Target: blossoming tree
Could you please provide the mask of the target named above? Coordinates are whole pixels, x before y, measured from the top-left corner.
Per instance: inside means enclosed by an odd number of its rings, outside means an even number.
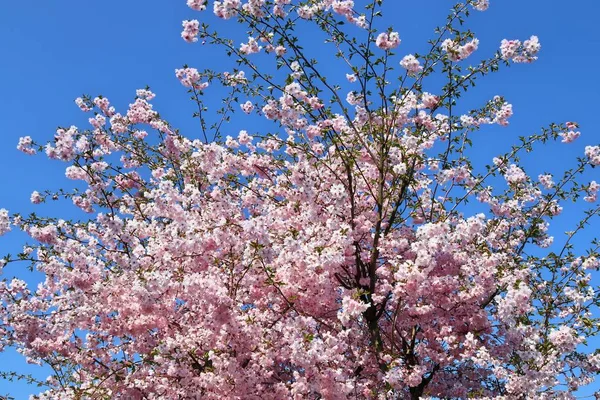
[[[427,54],[402,54],[398,31],[377,29],[386,2],[341,0],[188,0],[189,8],[202,12],[209,6],[227,24],[241,23],[251,36],[241,46],[198,20],[184,20],[182,39],[221,47],[236,62],[226,71],[178,69],[176,75],[198,105],[199,132],[184,135],[160,117],[150,104],[155,95],[148,88],[139,90],[128,109],[119,114],[105,97],[78,97],[76,104],[89,115],[90,128],[63,127],[46,146],[24,136],[17,147],[28,155],[40,152],[67,163],[66,176],[85,183],[85,190],[32,193],[33,204],[64,196],[92,217],[88,220],[70,221],[0,212],[0,234],[19,227],[35,241],[18,257],[7,256],[2,262],[28,261],[46,277],[36,289],[17,279],[0,283],[0,348],[16,347],[29,361],[48,364],[54,372],[37,398],[54,399],[270,399],[567,398],[600,371],[600,354],[587,351],[584,342],[599,331],[595,314],[600,298],[589,277],[600,264],[595,240],[587,252],[577,254],[571,240],[600,212],[596,199],[600,184],[581,178],[600,162],[600,147],[591,145],[564,175],[529,177],[519,158],[551,141],[570,143],[580,136],[576,122],[553,124],[497,156],[483,171],[473,167],[471,137],[488,124],[507,125],[513,108],[499,95],[469,112],[455,112],[461,96],[482,77],[514,63],[531,63],[541,48],[537,38],[503,40],[497,52],[474,62],[479,40],[462,25],[471,12],[487,10],[488,0],[469,0],[456,4],[433,38]],[[325,72],[295,34],[297,29],[317,29],[326,41],[318,51],[333,53],[346,68],[341,78]],[[588,208],[562,244],[553,244],[548,222],[562,212],[562,203],[572,200]],[[246,114],[264,119],[264,125],[228,136],[232,116],[243,122]],[[211,90],[228,92],[218,111],[209,107]],[[433,94],[425,91],[430,80],[442,83]]]

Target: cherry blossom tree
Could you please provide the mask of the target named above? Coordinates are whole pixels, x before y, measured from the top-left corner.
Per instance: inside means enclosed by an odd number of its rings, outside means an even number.
[[[75,104],[90,116],[88,128],[63,127],[46,146],[24,136],[17,148],[30,155],[40,152],[67,163],[66,177],[84,183],[85,189],[32,193],[33,204],[65,197],[91,217],[77,221],[0,212],[0,233],[21,228],[33,241],[18,257],[5,256],[1,264],[26,260],[46,278],[36,289],[17,279],[0,283],[0,348],[16,347],[30,362],[47,364],[54,370],[37,399],[270,399],[569,398],[600,371],[600,353],[587,350],[586,340],[598,334],[599,291],[591,283],[591,274],[600,267],[597,240],[585,252],[577,252],[572,241],[599,214],[597,182],[583,179],[600,161],[600,146],[590,145],[563,175],[528,176],[520,158],[552,142],[571,143],[580,136],[576,122],[555,123],[525,138],[482,168],[474,167],[472,138],[491,124],[508,125],[513,107],[500,95],[466,112],[458,112],[461,97],[485,76],[516,63],[532,63],[539,55],[538,37],[502,41],[496,54],[478,54],[479,40],[463,25],[471,13],[488,9],[488,0],[469,0],[456,4],[430,41],[427,54],[405,54],[398,31],[378,28],[387,2],[340,0],[187,0],[201,21],[211,7],[223,27],[240,23],[250,36],[242,45],[196,19],[183,21],[182,40],[220,47],[232,60],[227,70],[200,70],[186,65],[175,73],[197,106],[198,132],[180,132],[160,116],[151,103],[155,95],[149,88],[138,90],[128,109],[118,112],[105,97],[82,96]],[[548,224],[568,205],[585,211],[561,243],[553,243]],[[334,54],[342,69],[332,76],[313,54]],[[298,30],[317,29],[325,43],[306,46]],[[227,93],[217,109],[212,106],[215,94]],[[233,119],[248,127],[232,135]]]

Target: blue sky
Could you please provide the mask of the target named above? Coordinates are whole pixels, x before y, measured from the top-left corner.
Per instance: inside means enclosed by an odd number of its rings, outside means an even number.
[[[184,0],[107,0],[100,2],[60,0],[56,1],[5,1],[0,16],[0,120],[3,124],[0,139],[0,207],[25,214],[34,211],[42,215],[67,217],[75,215],[72,206],[55,203],[34,207],[28,202],[32,190],[57,189],[70,183],[64,180],[64,164],[39,157],[27,157],[15,149],[19,136],[29,135],[41,141],[51,138],[57,126],[75,125],[87,128],[86,116],[77,109],[72,100],[82,94],[105,95],[121,110],[131,102],[137,89],[150,85],[157,95],[156,106],[163,116],[188,136],[199,137],[197,122],[191,118],[194,106],[174,76],[174,69],[186,64],[200,68],[213,65],[217,54],[209,46],[191,45],[180,39],[181,19],[209,18],[209,14],[199,14],[186,7]],[[552,169],[582,154],[584,144],[598,144],[597,99],[600,94],[600,74],[596,73],[599,62],[600,36],[597,31],[597,16],[600,12],[600,4],[595,0],[580,0],[569,3],[556,0],[491,0],[490,11],[475,14],[468,24],[481,41],[480,50],[472,57],[491,55],[503,38],[525,39],[536,33],[542,44],[540,60],[532,65],[517,65],[485,79],[465,100],[474,102],[500,94],[513,104],[515,113],[508,128],[492,128],[476,141],[484,152],[505,151],[517,136],[530,134],[553,121],[577,121],[581,124],[582,137],[579,142],[569,146],[552,147],[529,159],[528,164],[534,170]],[[398,51],[399,56],[422,49],[436,25],[441,24],[453,0],[411,1],[387,0],[387,22],[399,32],[403,42]],[[0,369],[11,368],[46,376],[10,353],[0,355]],[[0,241],[0,253],[19,251],[25,239],[23,235],[12,233]],[[18,399],[26,398],[31,390],[23,386],[0,381],[0,394],[10,393]],[[221,26],[221,31],[234,33],[241,40],[245,35],[231,22]],[[32,282],[40,278],[22,273],[18,267],[9,267],[4,273],[25,276]],[[309,39],[312,32],[301,32]]]

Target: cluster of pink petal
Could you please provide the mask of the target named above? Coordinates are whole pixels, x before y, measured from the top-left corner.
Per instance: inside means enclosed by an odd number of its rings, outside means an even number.
[[[347,21],[359,27],[364,28],[367,26],[366,20],[366,16],[362,15],[356,16],[357,13],[354,9],[354,0],[335,0],[331,5],[334,12],[340,15],[345,17]]]
[[[185,67],[187,68],[177,69],[175,70],[175,74],[183,86],[193,88],[197,90],[203,90],[208,87],[208,82],[201,82],[201,76],[196,68]]]
[[[585,149],[585,154],[587,158],[588,156],[589,162],[590,164],[595,166],[600,165],[600,146],[586,146]]]
[[[199,41],[197,37],[199,33],[199,20],[185,20],[182,24],[183,28],[184,28],[180,36],[187,42],[191,43]]]
[[[584,198],[585,201],[590,202],[595,202],[597,199],[598,193],[600,190],[600,184],[599,184],[595,181],[591,181],[587,189],[587,194]]]
[[[233,16],[237,15],[238,11],[241,6],[241,0],[224,0],[222,1],[213,1],[213,8],[214,14],[220,18],[224,19],[228,19],[233,17]]]
[[[258,41],[254,38],[253,37],[249,37],[247,43],[242,43],[240,47],[240,52],[243,54],[247,55],[257,53],[262,49],[262,47],[258,45]]]
[[[580,132],[578,131],[570,130],[566,132],[561,132],[560,135],[563,139],[562,140],[563,143],[571,143],[575,141],[580,136]]]
[[[465,59],[469,57],[478,47],[479,43],[479,39],[473,39],[463,45],[461,45],[456,41],[452,39],[447,39],[442,42],[441,46],[442,50],[448,54],[448,58],[452,61],[460,61]]]
[[[489,0],[476,0],[473,4],[473,8],[479,11],[484,11],[488,9],[489,7]]]
[[[243,85],[247,84],[248,80],[245,75],[245,71],[239,71],[233,74],[232,74],[228,72],[223,72],[223,79],[225,84],[229,86],[232,86]]]
[[[33,143],[33,141],[31,137],[30,136],[20,137],[17,147],[17,149],[21,151],[26,154],[31,155],[36,154],[37,151],[32,147]]]
[[[406,56],[400,61],[400,65],[407,70],[409,76],[415,76],[419,73],[423,71],[423,67],[421,66],[419,61],[414,55],[410,54]]]
[[[98,107],[103,114],[109,117],[112,117],[115,113],[114,107],[110,106],[110,103],[108,99],[104,97],[98,97],[94,98],[93,103],[96,107]]]
[[[378,35],[376,39],[376,44],[378,48],[385,50],[390,50],[395,48],[399,46],[401,42],[398,32],[383,32]]]
[[[34,204],[38,204],[42,202],[42,197],[38,191],[33,191],[30,197],[30,201]]]
[[[240,105],[241,108],[244,113],[249,114],[254,110],[254,106],[252,102],[250,101],[248,101]]]
[[[71,126],[69,129],[59,128],[56,133],[55,138],[55,147],[48,143],[46,146],[45,151],[48,157],[65,161],[70,161],[74,158],[76,153],[74,149],[75,137],[78,134],[77,127]]]
[[[526,40],[522,43],[518,40],[502,40],[500,48],[501,57],[506,60],[510,60],[517,63],[529,63],[537,60],[537,55],[541,47],[541,45],[537,36],[531,36],[530,39]]]
[[[550,174],[541,174],[537,177],[542,186],[547,189],[550,189],[554,187],[554,182],[552,179],[552,175]]]
[[[91,110],[91,107],[88,106],[82,98],[77,98],[75,101],[76,105],[83,111],[86,112]]]
[[[7,210],[3,208],[4,209],[0,209],[0,236],[5,234],[11,230],[10,224],[11,225],[10,217]]]
[[[197,11],[202,11],[206,9],[206,4],[207,0],[187,0],[187,6]]]

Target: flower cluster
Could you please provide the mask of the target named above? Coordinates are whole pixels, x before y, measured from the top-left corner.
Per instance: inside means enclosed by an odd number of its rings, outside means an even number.
[[[505,60],[510,60],[516,63],[529,63],[537,60],[537,55],[541,48],[541,45],[537,36],[531,36],[530,39],[526,40],[522,43],[518,40],[502,40],[500,48],[501,57]]]
[[[187,67],[185,68],[175,70],[175,74],[183,86],[193,88],[197,90],[205,90],[208,86],[208,82],[201,82],[201,76],[198,71],[198,70],[194,68]]]
[[[197,37],[199,33],[199,20],[185,20],[182,24],[184,28],[180,36],[187,42],[192,43],[198,41]]]
[[[401,66],[406,69],[409,76],[415,76],[422,71],[423,71],[423,68],[418,60],[414,55],[410,54],[406,56],[399,62]]]
[[[469,57],[478,47],[479,43],[479,39],[473,39],[463,45],[452,39],[447,39],[442,42],[441,46],[442,50],[448,54],[448,58],[452,61],[460,61],[465,59]]]
[[[399,46],[401,42],[398,32],[382,32],[377,36],[376,41],[376,45],[381,49],[386,50],[390,50],[395,48]]]

